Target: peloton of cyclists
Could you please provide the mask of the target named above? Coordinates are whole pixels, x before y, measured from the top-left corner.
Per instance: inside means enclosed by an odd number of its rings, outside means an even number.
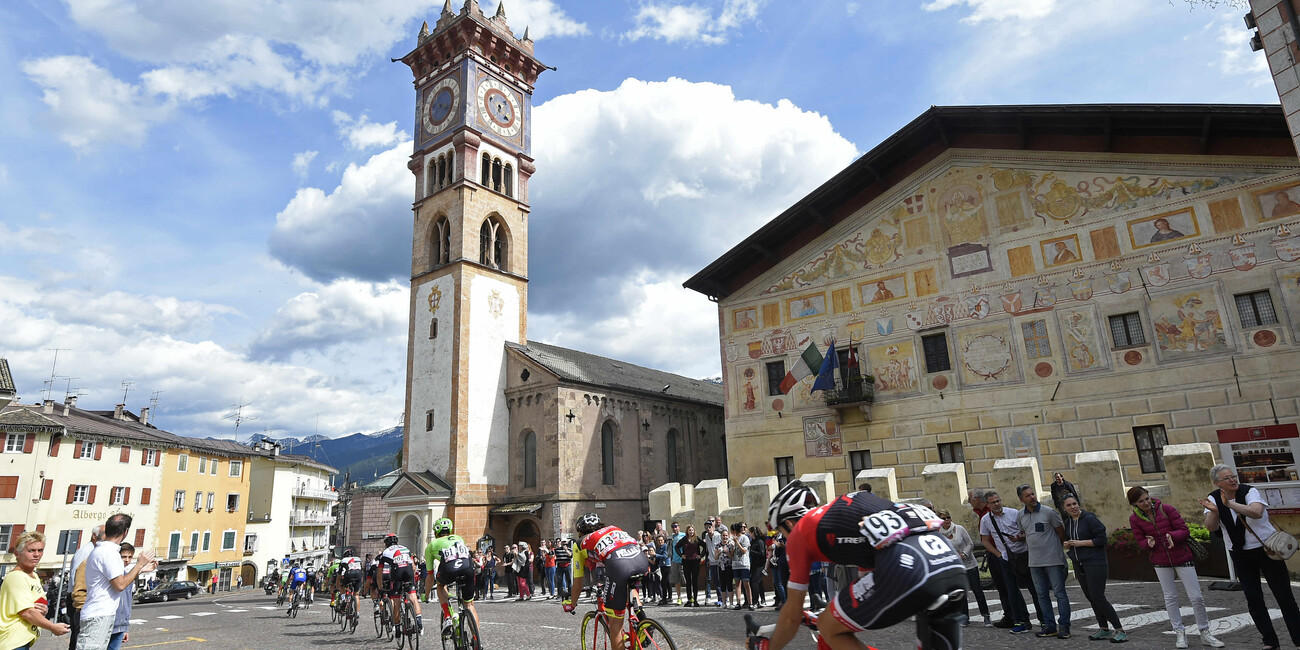
[[[466,605],[476,624],[479,620],[474,603],[475,587],[475,568],[469,549],[460,536],[453,534],[453,522],[447,518],[441,518],[435,522],[432,528],[435,538],[425,547],[424,554],[428,574],[425,581],[424,590],[429,591],[435,584],[442,614],[442,630],[444,637],[450,634],[453,622],[450,615],[448,587],[455,585],[459,590],[459,597]]]
[[[582,592],[584,574],[602,565],[605,571],[604,598],[612,647],[623,648],[623,621],[630,596],[639,606],[639,596],[629,583],[649,573],[649,562],[636,539],[616,526],[604,526],[596,513],[588,513],[579,518],[576,527],[580,540],[573,557],[573,584],[569,598],[562,603],[564,611],[572,613],[576,608],[575,595]]]
[[[300,598],[304,596],[307,579],[307,574],[299,562],[295,562],[288,573],[289,585],[289,596],[291,600],[295,594]],[[293,605],[291,601],[290,605],[291,609]]]
[[[408,548],[399,544],[398,536],[390,533],[384,537],[385,549],[378,559],[380,567],[376,572],[377,586],[381,595],[387,595],[390,601],[392,618],[394,622],[400,621],[400,600],[405,589],[405,597],[412,605],[416,615],[417,631],[422,631],[422,614],[415,584],[415,568],[413,556]]]

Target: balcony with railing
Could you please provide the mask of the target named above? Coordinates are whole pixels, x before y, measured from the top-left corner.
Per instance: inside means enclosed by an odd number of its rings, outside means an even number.
[[[317,489],[300,486],[295,491],[294,495],[298,497],[312,499],[331,501],[337,501],[338,495],[336,491],[327,489]]]
[[[834,412],[835,420],[839,423],[843,423],[843,416],[845,411],[856,409],[860,411],[866,421],[871,422],[871,406],[874,401],[874,377],[870,376],[851,375],[836,382],[835,389],[822,391],[824,401]]]
[[[331,525],[335,523],[335,517],[331,516],[326,513],[310,512],[295,512],[290,515],[290,524],[296,526],[325,525]]]
[[[198,553],[198,548],[190,546],[180,545],[169,547],[156,547],[155,550],[156,557],[161,561],[190,560]]]

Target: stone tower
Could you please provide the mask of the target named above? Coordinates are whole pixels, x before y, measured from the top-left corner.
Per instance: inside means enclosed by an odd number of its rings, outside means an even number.
[[[457,13],[448,0],[432,30],[424,24],[416,48],[401,59],[413,71],[416,94],[415,143],[408,167],[415,176],[410,321],[404,420],[403,471],[412,477],[434,475],[451,487],[451,501],[430,499],[420,518],[424,534],[440,509],[455,515],[458,534],[473,540],[486,531],[488,509],[506,493],[509,418],[505,398],[505,342],[526,342],[528,206],[528,181],[535,169],[530,155],[531,101],[534,81],[546,67],[533,57],[533,43],[526,30],[521,40],[512,34],[502,5],[493,16],[484,15],[477,0],[467,0]],[[403,496],[407,506],[419,506]]]

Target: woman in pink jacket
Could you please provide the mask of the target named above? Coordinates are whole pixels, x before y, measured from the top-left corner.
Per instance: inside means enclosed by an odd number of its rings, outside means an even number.
[[[1180,580],[1193,607],[1203,646],[1220,648],[1226,645],[1212,636],[1209,631],[1209,621],[1194,565],[1194,556],[1187,542],[1191,534],[1178,510],[1151,497],[1146,489],[1136,486],[1128,490],[1127,497],[1134,510],[1129,519],[1138,546],[1147,549],[1162,588],[1165,604],[1176,638],[1176,648],[1188,648],[1187,639],[1181,616],[1176,581]]]

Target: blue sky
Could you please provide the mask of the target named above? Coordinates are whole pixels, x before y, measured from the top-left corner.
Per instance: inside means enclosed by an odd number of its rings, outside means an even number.
[[[242,401],[256,418],[240,434],[271,428],[279,435],[338,434],[393,426],[402,412],[413,177],[406,169],[415,97],[406,66],[388,62],[411,49],[422,20],[435,21],[443,0],[225,0],[183,4],[167,0],[19,0],[0,5],[0,254],[0,355],[9,359],[24,400],[38,399],[61,347],[54,397],[79,388],[83,406],[111,408],[131,380],[128,408],[137,409],[159,390],[158,424],[184,435],[229,435],[231,406]],[[531,186],[530,337],[697,377],[719,374],[717,315],[711,303],[679,286],[684,279],[931,105],[1142,102],[1277,103],[1262,54],[1250,52],[1240,8],[1194,9],[1180,0],[872,0],[802,3],[761,0],[505,0],[513,31],[529,27],[540,59],[553,67],[536,84],[533,145],[538,169]]]

